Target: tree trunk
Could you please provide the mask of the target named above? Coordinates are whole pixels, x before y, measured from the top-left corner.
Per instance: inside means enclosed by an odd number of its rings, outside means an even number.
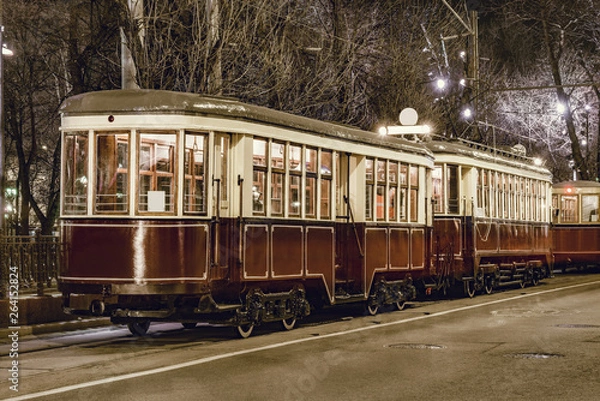
[[[544,39],[546,46],[553,78],[556,89],[557,98],[565,107],[564,117],[568,135],[570,140],[573,159],[575,165],[574,167],[582,180],[589,180],[590,176],[587,164],[583,156],[580,145],[579,140],[577,136],[568,94],[564,91],[559,63],[560,56],[557,55],[550,37],[549,29],[547,20],[544,17],[542,20]]]

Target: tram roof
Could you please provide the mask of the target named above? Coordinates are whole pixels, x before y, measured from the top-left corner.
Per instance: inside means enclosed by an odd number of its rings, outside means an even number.
[[[441,154],[448,154],[458,156],[464,156],[473,165],[477,165],[477,162],[484,162],[507,166],[528,171],[533,172],[551,177],[551,172],[546,168],[542,166],[537,166],[533,164],[533,159],[517,153],[491,147],[473,142],[454,139],[447,139],[445,140],[437,139],[427,143],[428,148],[436,155]]]
[[[553,187],[556,188],[596,188],[600,189],[600,183],[593,181],[582,180],[579,180],[575,181],[566,181],[554,184]]]
[[[213,116],[223,117],[272,125],[304,131],[335,138],[389,148],[408,153],[424,155],[433,159],[433,153],[424,146],[401,138],[387,136],[383,137],[376,133],[362,130],[358,128],[313,119],[242,102],[232,98],[210,96],[192,93],[161,90],[131,89],[133,90],[110,90],[84,93],[67,98],[60,107],[60,113],[67,116],[110,114],[163,114],[167,113]]]

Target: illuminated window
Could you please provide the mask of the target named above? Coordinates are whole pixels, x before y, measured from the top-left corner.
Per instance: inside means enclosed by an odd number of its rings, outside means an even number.
[[[599,212],[599,199],[598,195],[582,195],[582,201],[581,199],[582,207],[582,223],[591,222],[599,222],[598,216]]]
[[[301,146],[295,145],[288,145],[289,181],[289,194],[288,215],[294,217],[299,217],[301,214],[302,199],[301,195],[302,191],[301,182],[302,176],[302,150]]]
[[[332,163],[332,152],[323,150],[321,152],[320,175],[321,184],[320,201],[320,215],[321,219],[331,219],[331,188],[333,164]]]
[[[564,223],[578,223],[578,200],[577,196],[562,196],[561,201],[561,221]]]
[[[419,174],[419,170],[418,166],[412,166],[411,164],[410,169],[410,221],[415,223],[418,219],[418,194]]]
[[[63,164],[64,170],[63,203],[63,213],[68,214],[87,214],[87,208],[88,168],[88,137],[87,132],[78,132],[74,133],[68,133],[64,138],[64,155]]]
[[[96,167],[95,198],[95,212],[103,214],[125,214],[128,210],[128,163],[129,133],[99,133],[96,138],[96,153],[95,157]]]
[[[374,179],[374,159],[366,159],[366,175],[365,198],[365,214],[366,220],[373,220],[373,201]]]
[[[271,183],[270,199],[271,209],[271,215],[278,216],[283,216],[284,199],[283,201],[284,194],[285,154],[285,144],[273,142],[270,147]]]
[[[139,135],[139,146],[138,163],[139,169],[138,192],[138,210],[141,212],[153,212],[157,213],[166,212],[174,213],[174,170],[175,160],[176,138],[176,134],[149,134],[143,133]]]
[[[432,172],[432,188],[433,192],[432,197],[434,203],[433,208],[435,213],[445,213],[444,197],[443,178],[443,166],[435,166]]]
[[[206,135],[198,134],[186,133],[185,140],[184,173],[184,209],[185,213],[193,213],[206,214],[206,156],[205,152],[207,137]]]
[[[267,144],[266,140],[254,138],[253,143],[253,173],[252,196],[252,209],[254,214],[265,214],[265,195],[267,167],[266,159],[267,153]]]

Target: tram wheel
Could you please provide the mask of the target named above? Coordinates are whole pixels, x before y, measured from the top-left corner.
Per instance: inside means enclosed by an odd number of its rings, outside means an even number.
[[[236,326],[235,330],[239,337],[244,339],[249,337],[252,334],[254,326],[253,324],[246,324],[242,325]]]
[[[532,280],[531,282],[533,286],[537,286],[539,284],[540,280],[540,274],[538,272],[534,272],[533,275]]]
[[[472,298],[475,296],[475,282],[471,280],[468,280],[464,282],[464,292],[467,297]]]
[[[487,295],[491,294],[493,290],[493,279],[489,276],[485,278],[485,281],[484,290]]]
[[[295,326],[297,321],[295,317],[291,317],[291,318],[281,320],[282,326],[285,330],[292,330]]]
[[[397,309],[400,311],[404,310],[406,306],[406,301],[404,300],[400,300],[395,303]]]
[[[148,330],[150,325],[150,321],[148,320],[143,320],[145,321],[132,322],[128,324],[128,328],[131,333],[135,336],[141,336],[139,337],[145,336]]]
[[[367,306],[367,313],[368,311],[369,315],[374,316],[378,313],[379,306],[378,304],[374,304],[368,303]]]

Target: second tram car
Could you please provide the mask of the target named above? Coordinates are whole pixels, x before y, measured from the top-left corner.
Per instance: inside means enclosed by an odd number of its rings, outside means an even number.
[[[198,322],[230,323],[245,338],[261,322],[280,321],[288,330],[314,306],[364,301],[372,314],[388,303],[400,308],[416,294],[414,282],[428,277],[431,230],[430,189],[433,154],[424,146],[395,138],[380,138],[377,134],[296,116],[224,98],[155,90],[121,90],[86,93],[69,98],[61,106],[62,171],[61,232],[65,248],[59,283],[66,311],[76,315],[109,316],[113,322],[128,324],[133,334],[144,335],[151,321],[178,321],[191,328]],[[487,219],[478,227],[487,230]]]
[[[600,183],[591,181],[569,181],[560,183],[554,185],[552,193],[553,251],[555,258],[555,267],[564,271],[569,268],[584,269],[588,267],[596,267],[600,265],[600,222],[599,218],[600,208]]]
[[[510,285],[537,284],[539,280],[550,275],[552,266],[549,199],[551,191],[551,174],[547,169],[536,165],[533,160],[513,153],[490,148],[467,141],[448,141],[434,140],[429,145],[435,156],[435,165],[432,176],[434,211],[434,225],[432,249],[432,280],[427,286],[445,291],[453,287],[464,290],[465,295],[472,297],[479,289],[490,294],[494,288]]]

